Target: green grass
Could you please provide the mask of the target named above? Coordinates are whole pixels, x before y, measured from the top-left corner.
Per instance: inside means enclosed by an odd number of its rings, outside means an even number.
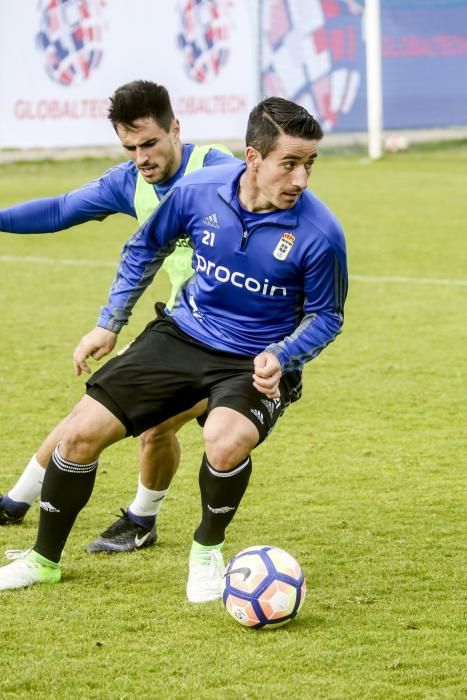
[[[137,479],[137,442],[129,439],[104,452],[92,500],[80,516],[65,550],[61,585],[1,594],[0,695],[3,699],[133,698],[246,700],[285,695],[292,699],[429,698],[465,698],[465,437],[467,278],[467,232],[465,218],[467,151],[461,146],[418,150],[373,163],[358,157],[341,158],[323,153],[313,175],[312,186],[340,217],[347,234],[351,279],[344,334],[305,369],[305,393],[254,456],[254,469],[248,492],[227,537],[226,557],[251,544],[272,543],[286,548],[301,561],[308,580],[308,596],[299,618],[288,626],[273,632],[254,632],[237,625],[217,603],[191,607],[185,600],[187,553],[199,515],[197,476],[202,446],[200,430],[193,424],[181,431],[182,464],[159,518],[160,540],[156,547],[130,555],[90,557],[83,548],[132,499]],[[92,327],[106,295],[121,246],[135,228],[131,218],[115,217],[51,236],[1,236],[0,257],[2,325],[0,361],[1,383],[1,491],[12,484],[49,429],[67,412],[82,393],[83,381],[72,376],[71,353],[80,336]],[[67,190],[101,173],[109,162],[91,161],[5,165],[0,172],[0,205]],[[22,526],[0,529],[0,548],[24,548],[34,542],[38,512],[36,504]],[[142,298],[119,344],[123,344],[151,317],[153,302],[168,290],[164,278]],[[95,261],[95,266],[60,261]]]

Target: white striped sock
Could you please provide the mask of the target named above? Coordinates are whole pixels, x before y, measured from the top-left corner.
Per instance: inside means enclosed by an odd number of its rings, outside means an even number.
[[[76,463],[66,460],[60,456],[59,450],[60,442],[55,449],[53,455],[53,460],[58,469],[65,472],[76,473],[76,474],[83,473],[89,473],[96,470],[98,465],[98,459],[90,463],[84,464]]]

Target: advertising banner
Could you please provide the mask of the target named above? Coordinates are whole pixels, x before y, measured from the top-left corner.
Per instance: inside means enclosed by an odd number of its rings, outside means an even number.
[[[384,117],[386,128],[424,128],[463,125],[467,124],[467,2],[463,0],[428,0],[422,3],[411,0],[389,0],[383,5],[382,24],[383,79],[384,93]]]
[[[301,103],[318,117],[326,131],[365,131],[367,127],[366,104],[366,78],[364,20],[364,0],[263,0],[261,15],[262,92],[280,95]],[[467,0],[381,0],[384,129],[398,129],[442,127],[467,124]]]
[[[149,79],[166,86],[171,94],[175,113],[182,120],[182,136],[185,140],[208,141],[243,137],[248,113],[257,100],[258,84],[256,65],[257,5],[243,0],[53,0],[0,0],[0,147],[31,147],[116,144],[116,138],[107,120],[107,98],[120,84],[137,79]]]
[[[304,104],[320,121],[327,132],[365,131],[367,127],[364,18],[365,0],[131,0],[0,0],[0,148],[15,148],[106,145],[118,142],[106,118],[108,97],[121,83],[146,78],[165,85],[171,94],[175,113],[182,121],[182,139],[196,142],[242,140],[249,111],[262,95],[280,95]],[[467,0],[381,0],[384,129],[388,130],[444,127],[467,124]]]

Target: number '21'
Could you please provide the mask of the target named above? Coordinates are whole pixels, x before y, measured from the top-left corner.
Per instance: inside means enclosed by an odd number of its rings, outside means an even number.
[[[203,232],[202,243],[208,246],[212,247],[214,246],[215,236],[215,232],[204,230]]]

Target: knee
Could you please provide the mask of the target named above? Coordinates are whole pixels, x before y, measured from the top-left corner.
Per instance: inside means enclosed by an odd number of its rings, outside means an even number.
[[[256,446],[259,436],[258,430],[250,420],[237,412],[226,407],[216,407],[209,415],[204,427],[203,436],[204,434],[206,456],[210,464],[220,471],[228,471],[244,460]]]
[[[85,396],[74,408],[65,423],[61,437],[59,453],[63,459],[75,462],[79,464],[83,464],[91,462],[98,458],[103,446],[101,442],[103,431],[103,427],[99,418],[98,414],[89,412],[86,408]]]
[[[82,464],[91,462],[98,458],[100,450],[97,446],[95,439],[89,433],[85,428],[75,424],[72,428],[66,427],[61,438],[59,450],[60,455],[63,459]]]
[[[250,451],[248,447],[244,445],[240,437],[236,434],[229,434],[207,427],[204,431],[205,451],[208,462],[216,469],[220,471],[227,471],[235,467]]]

